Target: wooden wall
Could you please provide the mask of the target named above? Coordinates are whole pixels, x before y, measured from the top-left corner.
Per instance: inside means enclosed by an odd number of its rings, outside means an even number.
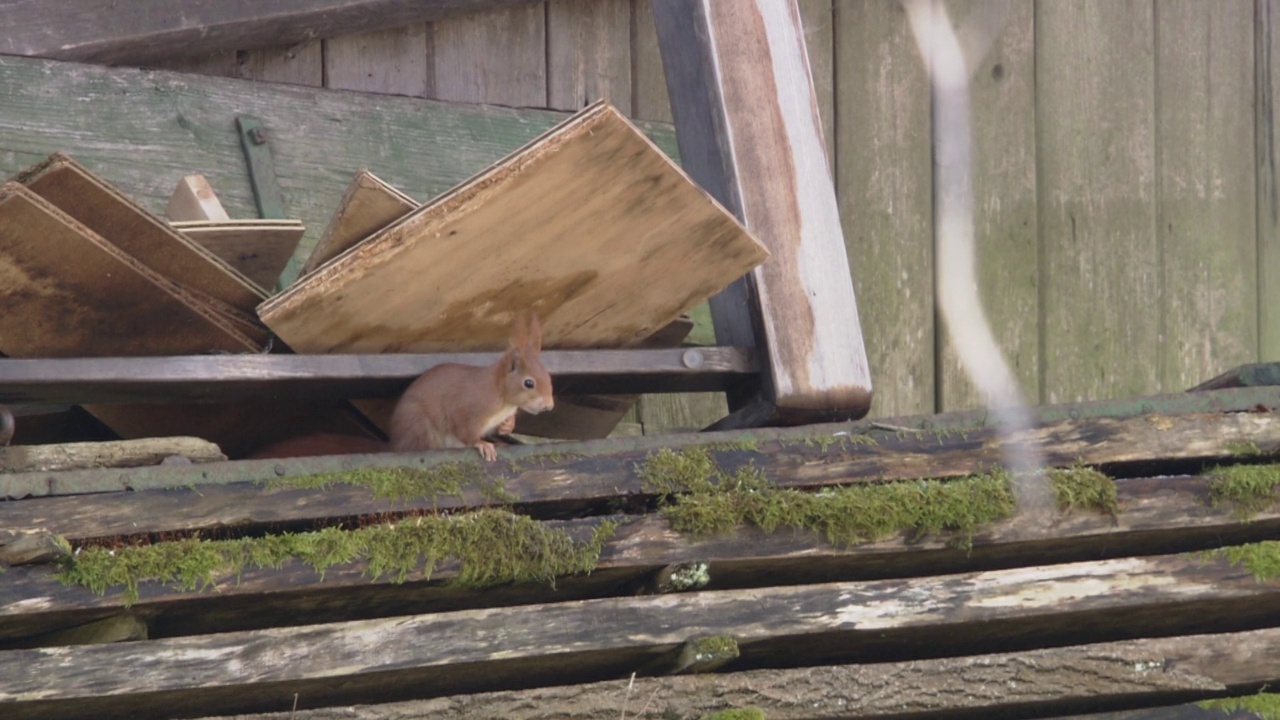
[[[1280,265],[1271,98],[1276,89],[1272,14],[1280,0],[1043,0],[1012,3],[1008,26],[974,76],[975,180],[981,291],[997,333],[1033,401],[1059,402],[1179,391],[1238,363],[1280,359]],[[926,77],[897,0],[800,0],[876,391],[875,416],[972,407],[976,401],[935,318],[933,280],[930,104]],[[278,49],[226,54],[183,65],[184,69],[246,78],[472,102],[573,110],[604,96],[637,119],[671,119],[648,0],[551,0],[471,17]],[[699,427],[725,412],[720,397],[647,398],[637,416],[648,432]],[[953,19],[962,20],[975,0],[950,0]]]

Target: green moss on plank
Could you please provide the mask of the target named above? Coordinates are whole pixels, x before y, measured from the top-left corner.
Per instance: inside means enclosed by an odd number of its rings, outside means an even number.
[[[761,709],[752,706],[741,708],[734,708],[726,709],[703,715],[699,720],[766,720],[766,715]]]
[[[1229,505],[1235,508],[1236,515],[1242,519],[1271,508],[1276,501],[1276,490],[1280,483],[1280,464],[1265,464],[1263,465],[1236,465],[1215,467],[1204,474],[1209,480],[1209,489],[1211,501],[1214,507]]]
[[[503,484],[504,478],[491,478],[477,462],[449,462],[427,467],[366,467],[337,472],[281,478],[268,481],[268,487],[284,487],[304,489],[328,489],[338,485],[348,485],[368,488],[375,497],[394,501],[411,500],[430,500],[433,505],[438,505],[442,496],[462,499],[465,488],[474,487],[484,499],[494,504],[510,504],[519,499],[506,490]]]
[[[1280,578],[1280,541],[1262,541],[1264,542],[1221,548],[1210,552],[1214,555],[1227,559],[1233,566],[1244,566],[1259,582],[1273,580]]]
[[[662,511],[676,531],[698,536],[721,535],[749,525],[770,533],[780,528],[814,530],[833,545],[846,547],[906,532],[919,536],[950,533],[958,546],[968,547],[979,527],[1014,515],[1016,506],[1007,473],[1001,470],[952,480],[921,480],[863,484],[826,488],[813,492],[778,487],[755,465],[745,465],[730,473],[723,470],[705,447],[678,450],[664,449],[650,455],[636,468],[647,489],[661,497]],[[1063,509],[1087,508],[1113,514],[1117,508],[1114,480],[1088,467],[1051,471],[1051,478]]]
[[[290,561],[304,562],[322,576],[329,567],[360,561],[367,563],[366,574],[373,578],[389,577],[395,583],[403,582],[411,572],[420,571],[428,579],[440,561],[455,557],[461,564],[452,584],[473,589],[508,583],[554,582],[555,577],[592,572],[597,565],[603,544],[611,538],[617,525],[609,520],[599,525],[588,542],[577,542],[563,530],[552,529],[527,517],[495,509],[448,516],[419,516],[398,522],[354,529],[328,528],[317,531],[225,540],[190,539],[114,548],[86,547],[64,562],[59,574],[63,583],[81,585],[103,595],[108,587],[123,587],[127,605],[137,601],[139,583],[150,581],[170,584],[186,591],[210,589],[218,579],[254,568],[278,568]]]
[[[1197,704],[1201,707],[1210,710],[1220,710],[1224,715],[1231,715],[1238,711],[1252,713],[1266,720],[1280,720],[1280,694],[1260,693],[1255,695],[1235,698],[1227,698],[1204,701]]]

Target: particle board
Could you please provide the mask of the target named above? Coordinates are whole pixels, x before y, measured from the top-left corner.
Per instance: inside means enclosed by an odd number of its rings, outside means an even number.
[[[348,186],[337,209],[311,254],[301,268],[300,274],[305,275],[415,208],[418,204],[410,197],[382,180],[366,169],[360,169]]]
[[[15,178],[36,193],[165,278],[241,310],[250,310],[266,296],[262,289],[207,250],[178,234],[165,223],[65,154],[56,153],[21,173]]]
[[[259,315],[274,332],[298,352],[414,352],[487,350],[504,345],[512,314],[531,309],[542,319],[545,346],[562,348],[627,347],[640,342],[767,258],[767,250],[610,105],[598,102],[490,168],[382,230],[260,306]]]
[[[273,287],[293,254],[305,231],[305,227],[299,220],[268,220],[249,219],[241,220],[172,222],[172,227],[214,254],[243,275],[262,287]]]
[[[178,184],[170,198],[166,208],[166,215],[171,221],[226,220],[230,218],[207,179],[202,175],[197,174],[184,177]]]

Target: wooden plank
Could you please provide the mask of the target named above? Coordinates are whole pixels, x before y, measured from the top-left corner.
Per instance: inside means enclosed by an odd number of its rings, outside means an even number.
[[[1280,361],[1269,363],[1257,363],[1240,366],[1204,382],[1190,389],[1190,391],[1202,391],[1236,387],[1250,387],[1272,385],[1280,385]]]
[[[877,1],[838,4],[836,15],[836,145],[839,149],[836,172],[845,241],[857,297],[877,300],[860,308],[871,371],[877,387],[873,416],[935,412],[935,351],[931,128],[929,83],[899,2]]]
[[[114,69],[0,56],[0,92],[7,100],[0,112],[0,171],[15,172],[61,148],[75,154],[77,160],[153,213],[162,213],[175,184],[184,175],[200,171],[217,189],[224,207],[234,217],[253,217],[256,211],[235,126],[235,116],[250,113],[266,121],[278,178],[292,214],[309,227],[298,257],[303,259],[334,211],[355,168],[375,166],[380,177],[414,197],[433,197],[511,152],[564,118],[562,113],[445,104],[385,95],[376,96],[163,72]],[[675,153],[670,129],[645,128],[670,155]],[[95,108],[91,118],[82,111],[87,105]],[[336,173],[322,168],[344,168]]]
[[[776,588],[765,594],[755,590],[701,592],[675,604],[667,597],[620,598],[401,617],[119,644],[0,652],[0,703],[9,718],[80,717],[128,712],[146,715],[180,701],[187,712],[221,712],[274,709],[282,702],[282,684],[299,698],[299,707],[368,701],[376,697],[417,697],[616,678],[701,635],[734,637],[742,654],[725,669],[774,667],[796,652],[812,665],[873,661],[891,651],[900,658],[1025,650],[1043,644],[1094,643],[1141,635],[1231,630],[1272,619],[1280,587],[1222,559],[1197,554],[1111,560],[916,579]],[[697,614],[695,623],[671,623],[672,606]],[[1276,664],[1268,661],[1267,678],[1276,673]],[[146,671],[121,674],[122,666]]]
[[[821,130],[828,159],[829,170],[834,178],[836,153],[835,140],[835,10],[833,0],[797,0],[804,31],[804,39],[819,112]]]
[[[971,80],[974,214],[979,294],[994,333],[1029,402],[1036,403],[1039,393],[1039,280],[1038,271],[1035,100],[1034,15],[1032,3],[1008,3],[1006,23],[985,58],[966,58],[977,68]],[[944,327],[939,326],[938,401],[941,410],[982,407],[984,402],[964,372]],[[980,2],[952,2],[948,6],[957,23],[984,9]]]
[[[1257,178],[1257,222],[1259,347],[1258,359],[1264,361],[1280,361],[1280,180],[1277,176],[1278,158],[1276,99],[1280,93],[1280,34],[1275,27],[1280,21],[1280,3],[1276,0],[1258,0],[1255,4],[1255,70],[1256,86],[1255,115],[1255,143]]]
[[[250,50],[240,49],[237,53],[237,70],[234,76],[243,79],[321,87],[324,79],[324,45],[322,40],[315,39],[297,43]]]
[[[668,123],[672,121],[671,109],[654,20],[651,0],[631,0],[631,13],[632,99],[631,103],[633,116],[638,119],[651,120]]]
[[[213,5],[159,9],[145,6],[120,5],[109,0],[75,0],[59,5],[55,13],[38,0],[19,0],[0,7],[0,25],[8,30],[0,40],[0,53],[85,61],[104,64],[143,64],[167,58],[204,55],[220,50],[242,50],[292,44],[335,35],[387,29],[516,4],[516,0],[432,0],[407,4],[398,0],[265,0],[250,7]]]
[[[325,41],[324,61],[326,84],[328,88],[414,96],[427,96],[429,87],[428,54],[428,33],[426,24],[416,24],[410,26],[337,37]]]
[[[675,113],[683,165],[705,189],[738,215],[770,247],[771,261],[751,273],[749,286],[739,285],[712,301],[718,339],[745,336],[748,323],[761,333],[758,343],[768,357],[763,393],[779,422],[805,422],[816,418],[865,415],[871,402],[871,383],[843,241],[835,191],[826,170],[827,160],[796,2],[748,4],[744,7],[706,2],[695,4],[655,0],[653,7]],[[757,317],[745,318],[743,309],[750,306]]]
[[[274,287],[305,232],[305,226],[298,220],[225,220],[221,221],[175,222],[170,225],[185,236],[211,252],[226,263],[261,287]]]
[[[1147,0],[1124,0],[1109,3],[1069,2],[1036,4],[1035,27],[1055,30],[1036,35],[1037,149],[1042,276],[1042,402],[1059,402],[1135,395],[1159,391],[1160,381],[1156,362],[1133,362],[1133,357],[1155,357],[1162,352],[1159,337],[1159,254],[1156,228],[1155,85],[1153,5]]]
[[[563,349],[635,345],[768,256],[766,250],[611,107],[601,104],[584,111],[503,162],[411,213],[260,306],[262,320],[297,352],[461,351],[499,348],[505,344],[509,313],[530,308],[540,316],[545,346]],[[511,227],[525,228],[518,244],[506,241]]]
[[[11,357],[107,356],[156,354],[169,347],[178,352],[253,352],[259,347],[219,315],[160,274],[142,264],[23,185],[9,181],[0,192],[0,207],[3,211],[2,249],[5,269],[4,312],[0,319],[0,351]]]
[[[753,463],[778,487],[815,489],[823,487],[894,480],[959,477],[988,471],[1000,458],[1001,441],[989,430],[966,433],[948,442],[935,436],[874,436],[875,444],[851,442],[836,449],[848,426],[833,426],[796,434],[757,433],[595,441],[557,446],[553,449],[504,448],[503,460],[476,470],[476,477],[500,482],[525,512],[543,518],[608,506],[624,497],[629,504],[653,500],[654,490],[639,474],[642,467],[661,447],[677,451],[716,443],[755,442],[757,450],[709,450],[717,465],[730,474]],[[182,468],[151,469],[152,485],[140,469],[114,482],[115,488],[130,487],[135,492],[80,495],[0,504],[0,536],[42,529],[78,540],[127,536],[137,531],[141,517],[156,536],[236,525],[245,530],[316,520],[317,515],[333,518],[380,517],[389,512],[454,511],[483,504],[487,499],[473,486],[459,495],[391,500],[374,496],[367,486],[337,485],[318,491],[279,487],[265,489],[255,482],[349,469],[352,458],[332,457],[325,462],[255,461],[226,467],[222,485],[212,482],[219,468],[203,468],[197,473],[185,473]],[[1280,421],[1265,414],[1236,413],[1227,415],[1141,416],[1127,420],[1103,419],[1064,422],[1035,431],[1027,437],[1046,445],[1046,463],[1051,466],[1145,464],[1169,468],[1177,463],[1227,461],[1252,442],[1265,457],[1280,450]],[[474,452],[446,451],[412,457],[387,453],[358,458],[363,468],[426,467],[473,458]],[[0,485],[8,497],[51,494],[47,474],[5,476]],[[183,479],[196,485],[189,488],[176,484]],[[155,492],[145,487],[175,488]]]
[[[544,107],[548,104],[547,73],[546,10],[542,2],[520,4],[504,9],[434,22],[429,29],[429,97],[450,101],[494,104],[517,107]]]
[[[444,361],[486,366],[497,360],[497,353],[468,353],[433,355],[395,353],[366,355],[301,355],[227,354],[126,358],[0,359],[0,402],[85,402],[110,403],[142,401],[203,402],[250,399],[263,396],[289,400],[364,397],[393,397],[423,372]],[[752,354],[744,349],[712,347],[626,350],[544,351],[541,358],[558,385],[570,394],[621,393],[682,389],[711,390],[742,382],[758,369]]]
[[[189,462],[206,462],[225,461],[226,457],[216,445],[198,438],[168,437],[117,441],[68,443],[0,448],[0,469],[4,472],[49,472],[100,467],[133,467],[158,464],[170,457],[182,458]]]
[[[578,110],[601,98],[607,100],[625,115],[632,116],[631,57],[631,0],[550,0],[546,5],[546,60],[547,107],[563,110]]]
[[[213,189],[204,176],[196,174],[183,177],[175,189],[166,207],[166,215],[170,221],[179,221],[226,220],[230,219]]]
[[[166,279],[240,310],[249,311],[265,298],[265,292],[212,253],[172,230],[168,225],[68,156],[55,154],[42,162],[21,172],[16,179],[31,190]]]
[[[348,186],[333,216],[309,257],[300,270],[300,275],[306,275],[370,235],[411,211],[419,203],[365,169],[360,169]]]
[[[599,583],[561,577],[549,598],[562,601],[626,594],[633,587],[650,586],[657,569],[703,564],[710,589],[738,589],[814,583],[912,577],[1124,556],[1204,551],[1231,544],[1270,540],[1280,528],[1280,509],[1275,506],[1243,520],[1236,507],[1209,503],[1211,480],[1200,475],[1116,480],[1118,511],[1110,516],[1088,508],[1069,511],[1055,521],[1052,544],[1045,544],[1043,526],[1027,515],[983,526],[962,551],[950,534],[901,533],[846,547],[834,545],[815,531],[787,527],[768,533],[753,526],[699,537],[676,531],[662,515],[594,517],[568,521],[543,521],[545,527],[585,540],[604,519],[618,523],[612,537],[603,544],[594,574],[603,577]],[[485,590],[466,591],[448,587],[460,567],[455,559],[445,559],[427,576],[421,567],[409,572],[403,582],[386,576],[371,578],[367,561],[360,557],[317,573],[303,561],[287,561],[278,567],[217,570],[210,575],[211,587],[193,591],[157,582],[140,583],[134,611],[156,618],[167,634],[195,635],[239,630],[271,624],[296,625],[340,620],[358,608],[384,616],[538,602],[539,588],[524,586],[498,598]],[[78,625],[127,604],[120,586],[113,586],[103,595],[59,582],[56,564],[13,571],[0,588],[0,643],[10,645],[47,629]],[[51,563],[67,553],[43,538],[53,537],[44,531],[0,543],[0,558],[21,557],[23,546],[41,555],[25,563]],[[207,614],[211,593],[221,602],[251,601],[257,610],[251,618],[232,613]],[[101,496],[76,503],[51,503],[45,512],[70,511],[78,517],[90,517],[93,503],[107,498]],[[339,519],[319,515],[346,512],[335,503],[312,504],[311,527]],[[157,516],[137,513],[133,533],[152,527]],[[256,533],[257,525],[242,523],[220,532]],[[259,497],[250,507],[272,498]],[[115,536],[108,543],[126,542]]]
[[[756,708],[771,720],[846,720],[850,718],[898,718],[907,706],[919,717],[944,717],[964,710],[990,717],[1034,713],[1038,717],[1066,716],[1086,720],[1154,720],[1222,720],[1224,711],[1189,705],[1157,711],[1110,712],[1104,716],[1075,714],[1084,705],[1097,712],[1183,703],[1189,695],[1207,697],[1223,689],[1275,682],[1274,649],[1280,641],[1280,630],[1268,629],[1248,632],[1136,640],[988,655],[868,664],[758,670],[677,676],[611,679],[597,683],[494,692],[360,706],[361,720],[397,720],[428,717],[443,720],[479,717],[549,720],[569,716],[579,720],[624,720],[641,710],[655,717],[703,718],[728,709]],[[331,720],[333,709],[291,711],[289,720]],[[279,720],[279,714],[236,715],[235,720]],[[1261,717],[1234,713],[1232,717]]]
[[[1207,4],[1182,0],[1162,4],[1156,16],[1156,166],[1158,170],[1157,228],[1161,268],[1159,380],[1161,389],[1185,388],[1233,366],[1256,360],[1258,347],[1258,245],[1254,151],[1254,118],[1246,111],[1254,101],[1253,1],[1243,0]]]

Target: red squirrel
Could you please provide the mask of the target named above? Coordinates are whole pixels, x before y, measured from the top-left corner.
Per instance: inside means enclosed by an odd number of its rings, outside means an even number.
[[[487,366],[446,363],[433,367],[415,380],[401,396],[392,414],[389,444],[368,438],[330,434],[315,434],[285,440],[255,451],[250,458],[273,458],[352,453],[407,452],[449,448],[475,447],[486,461],[495,461],[497,456],[495,445],[483,438],[496,431],[505,434],[514,430],[517,409],[535,414],[554,409],[551,378],[540,358],[542,336],[538,318],[531,314],[515,321],[508,348],[494,364]]]

